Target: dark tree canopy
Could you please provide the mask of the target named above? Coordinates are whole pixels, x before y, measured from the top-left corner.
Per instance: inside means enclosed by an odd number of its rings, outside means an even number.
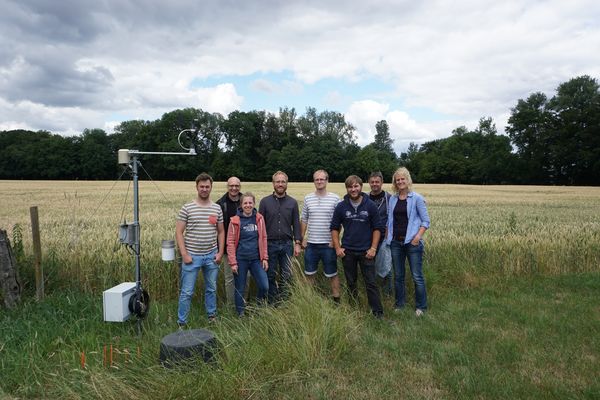
[[[284,170],[292,181],[310,181],[316,168],[328,170],[331,181],[343,181],[349,174],[356,174],[366,179],[372,171],[381,171],[387,183],[398,166],[407,166],[416,182],[488,184],[518,183],[523,184],[567,184],[600,185],[600,94],[598,82],[589,76],[581,76],[559,85],[556,94],[550,99],[543,93],[533,93],[526,99],[519,99],[511,112],[506,129],[508,136],[499,133],[493,120],[489,117],[481,118],[477,127],[471,130],[463,126],[454,129],[449,137],[420,144],[412,143],[399,156],[394,152],[392,134],[387,120],[377,121],[373,141],[362,147],[357,144],[355,128],[346,121],[343,114],[335,111],[318,111],[310,106],[301,116],[292,108],[281,108],[277,114],[260,111],[235,111],[226,116],[192,108],[175,110],[154,121],[133,120],[121,122],[110,135],[100,129],[85,129],[80,136],[65,137],[44,131],[35,132],[20,130],[0,132],[0,179],[115,179],[121,170],[117,163],[117,150],[123,148],[149,151],[182,152],[177,142],[178,132],[193,127],[197,128],[196,157],[144,156],[144,169],[154,180],[191,180],[201,171],[209,172],[218,181],[235,175],[246,181],[269,181],[276,170]]]
[[[512,109],[507,128],[510,137],[517,150],[521,168],[524,172],[524,183],[576,184],[581,185],[596,185],[600,183],[600,94],[598,82],[589,76],[581,76],[561,84],[557,90],[557,94],[548,100],[543,93],[534,93],[525,100],[519,100],[516,107]]]
[[[501,184],[511,182],[511,171],[514,161],[509,138],[503,135],[496,134],[496,128],[491,118],[482,118],[477,128],[471,131],[464,126],[455,129],[450,137],[425,143],[417,150],[415,146],[409,147],[409,153],[401,155],[401,160],[411,169],[413,173],[420,181],[436,183]]]

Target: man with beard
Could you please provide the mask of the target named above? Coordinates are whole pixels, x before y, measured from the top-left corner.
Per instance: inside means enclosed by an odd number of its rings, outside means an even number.
[[[205,289],[205,307],[209,322],[215,321],[217,308],[216,293],[216,287],[219,265],[224,252],[225,232],[223,224],[223,214],[221,208],[210,200],[213,180],[211,176],[206,173],[201,173],[195,180],[196,184],[197,196],[193,201],[184,205],[179,212],[176,225],[176,237],[179,250],[182,257],[180,294],[178,308],[178,324],[181,329],[186,326],[197,276],[200,270],[203,270]]]
[[[367,194],[362,192],[363,182],[357,175],[350,175],[345,182],[347,193],[344,198],[336,207],[330,225],[332,240],[337,256],[342,258],[343,265],[348,287],[349,294],[352,300],[356,300],[358,296],[357,286],[358,270],[359,264],[365,284],[368,302],[373,314],[377,318],[383,318],[383,309],[375,276],[375,256],[381,235],[385,228],[380,219],[376,205],[369,198]],[[340,232],[343,227],[343,237],[340,245]]]
[[[222,209],[224,221],[224,231],[227,233],[231,217],[235,216],[240,206],[240,201],[242,193],[240,192],[241,186],[240,178],[233,176],[227,180],[227,192],[216,202]],[[227,304],[234,306],[235,304],[235,290],[234,279],[227,253],[224,254],[223,261],[224,284],[226,293]]]
[[[289,293],[288,288],[292,277],[291,262],[292,255],[296,257],[301,253],[301,231],[297,201],[287,194],[288,175],[281,171],[276,171],[272,177],[273,193],[260,201],[259,212],[265,218],[267,235],[269,267],[267,271],[269,282],[268,302],[271,304],[287,297]]]

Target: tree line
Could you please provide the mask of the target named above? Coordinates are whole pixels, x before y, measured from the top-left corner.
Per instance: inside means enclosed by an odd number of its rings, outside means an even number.
[[[416,181],[427,183],[600,185],[600,92],[598,82],[589,76],[581,76],[560,84],[551,99],[539,91],[519,100],[511,112],[506,131],[508,135],[498,134],[494,121],[488,117],[481,118],[477,127],[471,130],[464,126],[456,128],[449,137],[420,144],[411,143],[406,152],[395,154],[387,120],[376,122],[374,142],[362,147],[356,143],[355,129],[340,112],[309,109],[299,116],[294,108],[282,108],[277,115],[263,111],[233,112],[226,116],[192,108],[175,110],[154,121],[133,120],[122,122],[111,135],[100,129],[86,129],[80,136],[66,137],[45,131],[37,132],[18,130],[0,132],[0,179],[115,179],[122,169],[117,163],[117,151],[122,148],[146,151],[182,151],[177,142],[178,133],[195,125],[198,129],[195,157],[143,156],[143,167],[154,180],[192,180],[200,171],[206,171],[219,181],[235,175],[246,181],[269,181],[274,170],[285,170],[291,181],[310,181],[316,168],[328,170],[331,181],[341,181],[352,173],[366,178],[371,171],[380,170],[387,179],[400,164],[409,167]]]

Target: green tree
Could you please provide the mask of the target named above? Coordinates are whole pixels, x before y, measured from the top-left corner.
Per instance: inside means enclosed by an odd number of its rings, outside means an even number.
[[[376,123],[376,134],[373,143],[367,146],[372,145],[377,152],[377,158],[376,162],[372,164],[369,173],[375,171],[381,171],[385,179],[393,174],[398,165],[398,158],[393,148],[394,141],[390,135],[389,126],[386,120],[381,120]]]
[[[549,131],[551,127],[552,116],[547,108],[549,103],[545,94],[539,92],[531,94],[526,100],[519,99],[516,106],[511,109],[511,113],[506,130],[515,148],[519,159],[520,173],[519,180],[524,183],[543,184],[549,182],[552,169],[550,158],[548,151],[550,140]]]
[[[508,121],[507,131],[517,151],[522,168],[526,176],[525,183],[578,184],[600,184],[600,94],[598,82],[587,75],[572,79],[558,86],[556,95],[549,100],[541,93],[535,93],[529,96],[527,100],[519,100]]]
[[[419,145],[413,142],[410,142],[406,152],[401,153],[398,159],[398,164],[407,168],[411,172],[411,176],[413,180],[418,179],[420,172],[420,160],[421,154],[420,150]]]
[[[76,145],[79,164],[77,175],[79,179],[113,179],[116,173],[118,164],[116,155],[111,151],[109,138],[104,130],[98,129],[86,129],[78,139]]]
[[[559,85],[556,95],[549,101],[548,106],[553,115],[553,126],[550,132],[550,151],[552,155],[552,161],[556,174],[556,183],[577,184],[600,184],[600,94],[598,82],[594,79],[586,75],[572,79]]]
[[[413,158],[418,161],[418,169],[419,178],[425,182],[446,183],[494,184],[510,182],[514,157],[511,153],[510,139],[503,135],[497,135],[495,125],[491,118],[481,118],[477,128],[471,132],[464,126],[455,129],[450,137],[425,143],[420,148],[421,155]]]
[[[213,162],[219,150],[219,145],[223,135],[220,128],[223,118],[220,114],[209,113],[195,108],[187,108],[164,114],[160,120],[154,122],[150,131],[151,136],[159,142],[155,147],[158,151],[184,153],[186,149],[192,147],[196,151],[196,155],[187,157],[181,156],[161,156],[153,159],[154,164],[153,173],[161,179],[193,179],[201,172],[205,171],[210,173],[214,176]]]
[[[22,130],[0,132],[0,179],[71,179],[77,177],[78,166],[77,151],[75,143],[77,138],[54,135],[45,131],[37,132]]]
[[[261,150],[263,146],[264,128],[266,113],[261,111],[243,112],[235,111],[230,113],[227,119],[223,121],[222,128],[226,141],[227,151],[225,155],[227,172],[229,176],[234,175],[239,176],[242,180],[255,181],[261,180],[261,170],[265,162],[266,154]]]
[[[291,109],[286,107],[280,109],[278,118],[279,128],[283,137],[283,141],[281,148],[285,145],[289,144],[296,145],[301,144],[301,140],[299,136],[299,130],[296,110],[292,107]]]
[[[379,151],[395,155],[393,148],[393,144],[394,140],[390,138],[389,126],[386,120],[381,120],[376,123],[376,134],[374,140],[374,147]]]

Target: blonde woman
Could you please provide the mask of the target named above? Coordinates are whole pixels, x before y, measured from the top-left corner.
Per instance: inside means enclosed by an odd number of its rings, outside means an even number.
[[[426,287],[422,267],[424,247],[422,237],[431,224],[423,196],[412,191],[412,180],[409,172],[406,168],[402,167],[396,170],[392,178],[392,186],[394,193],[389,202],[386,243],[390,244],[395,280],[395,310],[401,310],[405,304],[405,261],[408,260],[415,288],[415,314],[420,317],[427,308],[427,302]]]

